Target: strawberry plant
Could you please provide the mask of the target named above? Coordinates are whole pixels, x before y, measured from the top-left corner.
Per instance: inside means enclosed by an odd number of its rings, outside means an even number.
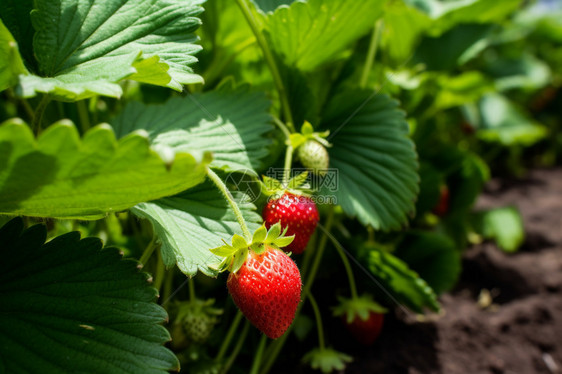
[[[540,20],[519,19],[519,0],[446,2],[363,0],[82,0],[4,0],[0,6],[0,244],[2,254],[0,292],[0,371],[11,372],[196,373],[269,372],[289,342],[313,342],[297,359],[326,373],[344,369],[354,356],[330,345],[330,331],[324,324],[342,319],[359,341],[367,345],[384,338],[383,315],[398,307],[418,313],[440,310],[438,295],[453,287],[461,270],[460,253],[470,240],[496,239],[508,250],[515,250],[522,242],[521,221],[513,208],[474,214],[471,207],[491,172],[481,151],[490,144],[499,149],[530,146],[547,138],[548,130],[517,108],[523,99],[511,90],[539,90],[547,83],[529,86],[530,69],[544,67],[530,50],[516,57],[519,69],[511,75],[481,52],[510,50],[520,40],[508,39],[510,16],[519,29],[540,28]],[[500,107],[503,118],[492,115]],[[465,124],[451,130],[449,123]]]

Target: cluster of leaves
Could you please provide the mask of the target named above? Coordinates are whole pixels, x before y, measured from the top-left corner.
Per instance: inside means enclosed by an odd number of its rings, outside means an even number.
[[[183,275],[218,277],[221,255],[209,250],[241,238],[240,218],[208,177],[210,169],[228,183],[243,220],[253,233],[263,222],[256,210],[264,205],[258,174],[281,166],[286,134],[272,125],[280,122],[295,136],[303,123],[327,138],[330,167],[337,171],[337,187],[325,183],[316,194],[333,197],[337,205],[333,233],[382,286],[378,298],[391,307],[397,302],[418,313],[439,309],[438,295],[454,286],[460,271],[460,254],[471,234],[497,239],[506,250],[515,250],[523,239],[520,218],[513,208],[471,214],[471,208],[490,172],[486,162],[495,159],[477,155],[486,147],[512,150],[546,141],[554,129],[540,124],[521,108],[539,91],[560,85],[562,55],[553,53],[552,45],[561,41],[560,9],[545,12],[539,3],[522,12],[519,0],[442,2],[435,0],[307,0],[213,0],[85,0],[5,0],[0,7],[0,209],[3,267],[1,287],[0,368],[9,372],[34,371],[50,372],[99,370],[123,373],[155,373],[178,369],[179,361],[164,344],[171,336],[162,326],[167,301],[181,302],[186,293],[172,290],[183,283]],[[208,359],[228,328],[219,325],[205,347],[193,346],[179,355],[188,373],[231,366],[220,348],[217,360]],[[444,184],[451,192],[448,214],[438,219],[432,212]],[[221,291],[198,276],[201,294],[215,298]],[[135,261],[121,258],[115,246],[154,275],[153,288]],[[550,40],[531,46],[523,40],[547,36]],[[342,363],[331,365],[313,364],[328,371]],[[318,206],[323,216],[334,206]],[[232,304],[217,299],[227,313]],[[75,230],[96,238],[80,239]],[[158,306],[155,288],[163,293]],[[303,328],[294,335],[304,339]],[[263,372],[272,364],[264,361]]]

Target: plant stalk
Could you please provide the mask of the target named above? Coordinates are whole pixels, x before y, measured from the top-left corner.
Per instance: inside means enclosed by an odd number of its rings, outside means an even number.
[[[224,356],[237,329],[243,317],[242,311],[238,310],[233,321],[232,322],[225,338],[222,343],[218,353],[216,357],[216,361],[220,361]]]
[[[242,230],[243,234],[245,238],[248,242],[252,240],[252,236],[245,222],[244,218],[240,209],[234,200],[232,195],[222,180],[218,176],[211,168],[207,167],[207,175],[220,190],[234,212],[236,218]]]
[[[272,52],[263,34],[260,29],[258,24],[253,15],[247,0],[236,0],[236,1],[254,34],[264,56],[266,62],[270,70],[277,90],[280,98],[285,121],[291,132],[295,132],[292,115],[286,90],[278,67]]]
[[[156,235],[153,235],[153,236],[151,240],[145,249],[139,260],[139,261],[143,266],[144,267],[152,255],[154,251],[157,247],[156,240]]]
[[[259,343],[258,348],[255,354],[252,366],[250,372],[250,374],[258,374],[259,367],[262,360],[262,358],[267,339],[267,335],[262,335]]]
[[[323,328],[322,320],[320,311],[317,303],[315,299],[312,294],[308,294],[308,299],[313,309],[316,321],[316,325],[318,333],[319,349],[324,350],[325,348],[325,344]]]
[[[375,60],[379,42],[380,37],[382,30],[383,20],[379,19],[375,24],[371,37],[366,59],[365,63],[360,80],[359,84],[360,88],[366,88],[370,71]]]
[[[88,112],[88,108],[86,107],[85,100],[80,100],[76,102],[77,104],[78,113],[80,121],[80,127],[82,131],[82,134],[86,133],[86,132],[91,126],[91,125]]]
[[[50,102],[50,98],[49,95],[44,95],[38,105],[35,111],[33,118],[32,128],[35,132],[37,135],[41,133],[42,127],[42,122],[44,114],[46,108]]]
[[[357,290],[355,281],[352,269],[348,258],[342,246],[329,232],[325,232],[325,235],[329,237],[330,240],[335,247],[342,260],[349,281],[350,291],[353,299],[358,298]]]
[[[161,254],[158,252],[156,269],[154,277],[154,286],[158,291],[159,294],[163,283],[165,274],[165,267]]]
[[[250,325],[250,321],[246,321],[246,322],[235,346],[232,353],[223,367],[221,371],[221,374],[226,374],[234,362],[240,351],[243,345],[249,330]]]

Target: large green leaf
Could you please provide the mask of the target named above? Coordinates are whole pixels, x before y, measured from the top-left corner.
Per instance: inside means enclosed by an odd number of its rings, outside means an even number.
[[[121,95],[121,87],[115,83],[127,77],[140,81],[172,88],[181,92],[183,84],[201,82],[201,77],[194,74],[189,66],[197,60],[192,56],[200,49],[194,32],[201,22],[196,16],[203,10],[199,5],[203,0],[116,0],[84,0],[79,2],[71,0],[38,0],[31,16],[36,32],[34,40],[34,52],[37,59],[41,76],[22,76],[18,92],[25,97],[33,96],[38,92],[48,93],[62,100],[73,101],[99,94],[116,97]]]
[[[381,283],[386,295],[391,294],[392,300],[401,304],[418,313],[422,313],[426,307],[437,312],[440,308],[434,291],[417,273],[410,269],[406,263],[397,257],[374,245],[366,244],[362,246],[359,254],[360,258],[367,268]]]
[[[489,58],[489,62],[486,68],[487,72],[495,78],[495,83],[498,90],[502,91],[512,89],[518,89],[537,90],[551,83],[552,79],[552,74],[548,65],[544,62],[529,54],[524,54],[517,58]]]
[[[33,0],[3,0],[0,5],[0,18],[13,36],[19,47],[20,52],[28,69],[35,71],[37,67],[36,61],[33,55],[32,40],[33,40],[34,30],[31,23],[30,14],[33,7]]]
[[[451,289],[455,285],[461,270],[461,259],[460,252],[456,247],[455,243],[449,238],[441,234],[421,231],[414,231],[408,233],[398,246],[396,254],[423,278],[432,288],[438,295]]]
[[[337,169],[338,185],[330,191],[325,188],[322,193],[333,194],[348,215],[355,216],[364,224],[385,230],[398,229],[407,224],[408,214],[414,214],[414,204],[419,188],[418,163],[414,145],[408,135],[409,131],[403,112],[399,110],[397,102],[386,96],[363,91],[352,91],[339,94],[328,104],[323,121],[322,126],[332,132],[328,139],[334,146],[328,149],[330,156],[330,167]]]
[[[531,145],[544,138],[548,133],[544,126],[535,122],[503,95],[495,93],[491,93],[486,95],[480,100],[479,105],[480,118],[476,123],[478,128],[477,135],[479,138],[486,141],[497,142],[506,146],[517,144],[524,145]]]
[[[304,71],[309,71],[326,62],[349,46],[354,41],[368,32],[374,25],[377,18],[381,16],[384,1],[380,0],[310,0],[306,2],[296,1],[288,7],[280,7],[268,17],[265,26],[273,49],[280,55],[289,66],[294,66]]]
[[[162,105],[147,105],[136,102],[129,104],[113,122],[118,136],[122,136],[140,128],[147,131],[152,142],[156,146],[164,145],[173,149],[177,152],[210,151],[215,156],[210,166],[230,171],[243,170],[253,170],[262,167],[260,159],[267,155],[270,141],[262,136],[273,128],[270,124],[271,118],[268,112],[270,103],[262,93],[252,93],[246,88],[242,87],[234,90],[225,87],[217,91],[191,95],[183,98],[174,98]]]
[[[149,275],[138,271],[136,262],[122,259],[117,249],[102,249],[102,242],[96,238],[81,239],[77,232],[62,235],[45,244],[46,230],[41,224],[23,231],[22,219],[16,218],[0,229],[1,254],[0,275],[0,353],[0,370],[7,373],[132,373],[163,373],[180,367],[174,354],[162,345],[171,338],[166,329],[160,325],[167,317],[165,310],[154,303],[158,292],[148,284]]]
[[[284,5],[288,6],[298,0],[252,0],[258,7],[258,8],[264,12],[272,12],[276,10],[280,6]],[[304,0],[300,0],[298,1],[302,1]]]
[[[475,213],[474,218],[475,229],[485,238],[495,240],[498,246],[502,249],[508,252],[514,252],[523,244],[525,237],[525,232],[522,218],[519,211],[516,207],[502,207],[479,212]]]
[[[0,20],[0,92],[17,83],[17,78],[19,74],[26,73],[26,69],[24,65],[20,54],[18,50],[18,46],[16,42],[9,31]]]
[[[175,153],[163,149],[164,159],[150,147],[146,135],[139,132],[133,133],[117,141],[112,129],[107,125],[101,125],[89,130],[81,140],[75,127],[65,122],[52,125],[35,140],[28,126],[20,122],[13,120],[0,125],[0,214],[8,214],[47,217],[58,217],[97,218],[108,213],[129,208],[140,202],[152,200],[178,193],[203,181],[210,155],[198,160],[189,153]]]
[[[220,240],[224,239],[229,242],[234,233],[241,234],[241,230],[232,210],[217,188],[211,182],[207,182],[181,194],[151,202],[138,204],[131,211],[138,216],[148,219],[152,224],[162,244],[161,250],[164,262],[167,266],[172,266],[177,263],[180,270],[186,274],[192,276],[196,274],[198,270],[209,276],[217,276],[216,266],[223,259],[211,253],[210,249],[225,244]],[[250,230],[255,230],[262,222],[261,216],[255,212],[255,206],[247,200],[247,196],[241,195],[235,195],[245,220],[249,226]]]

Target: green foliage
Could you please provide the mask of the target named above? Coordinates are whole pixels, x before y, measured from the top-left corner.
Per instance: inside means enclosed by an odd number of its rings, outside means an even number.
[[[421,231],[410,231],[398,246],[396,254],[423,278],[436,293],[440,294],[451,289],[455,285],[461,270],[461,254],[452,240],[443,234]]]
[[[340,371],[345,369],[347,363],[349,363],[353,361],[352,357],[346,354],[336,351],[331,348],[316,348],[309,352],[303,357],[302,361],[310,365],[311,368],[320,370],[324,374],[331,373],[337,370]]]
[[[165,373],[179,367],[177,359],[163,344],[169,340],[169,334],[160,324],[167,319],[166,310],[154,303],[157,296],[156,290],[149,285],[148,274],[139,272],[135,261],[123,260],[117,250],[109,248],[102,250],[102,242],[96,238],[80,239],[79,233],[74,232],[60,236],[45,244],[46,228],[40,224],[24,231],[22,219],[16,218],[0,228],[1,251],[0,294],[3,300],[0,306],[0,363],[3,371],[12,373],[25,372],[57,373],[68,372],[143,373]]]
[[[340,93],[329,103],[323,119],[322,127],[331,131],[328,139],[333,145],[328,151],[330,155],[330,167],[338,169],[338,187],[336,191],[323,191],[324,194],[335,194],[338,203],[348,215],[355,216],[365,225],[370,225],[377,229],[390,230],[406,226],[408,215],[414,213],[414,203],[419,187],[418,166],[416,153],[412,142],[408,137],[408,126],[404,119],[404,114],[399,110],[396,102],[386,96],[362,91]]]
[[[349,0],[310,0],[306,2],[295,1],[288,7],[277,8],[275,12],[266,19],[265,26],[272,47],[282,58],[287,65],[296,67],[303,71],[310,71],[330,60],[348,48],[350,43],[367,33],[382,13],[382,6],[384,2],[380,0],[365,0],[361,1]]]
[[[162,244],[161,250],[164,262],[168,267],[176,264],[183,273],[193,277],[199,270],[208,276],[216,276],[218,264],[222,261],[222,258],[208,251],[222,244],[222,240],[229,240],[233,234],[240,232],[240,228],[232,211],[216,187],[210,182],[205,183],[175,196],[165,198],[150,202],[137,204],[132,210],[135,215],[148,219],[152,224]],[[262,221],[261,216],[255,212],[255,206],[249,202],[247,196],[240,194],[237,199],[239,207],[250,230],[257,229]]]
[[[194,32],[201,22],[196,16],[203,10],[199,5],[202,0],[191,0],[187,3],[179,0],[155,1],[136,0],[107,2],[102,6],[96,6],[93,0],[78,2],[67,0],[40,0],[35,2],[36,7],[31,14],[31,20],[36,32],[33,42],[33,53],[37,59],[38,75],[21,75],[17,91],[22,97],[31,97],[41,91],[64,101],[74,101],[90,97],[96,94],[117,97],[121,96],[122,90],[116,83],[125,78],[168,87],[181,91],[183,84],[202,82],[189,66],[197,60],[192,56],[201,48],[193,43],[197,40]],[[20,22],[29,22],[22,11],[17,15],[24,18]],[[29,45],[22,45],[22,50],[29,51]],[[28,38],[21,37],[21,42],[29,42]]]
[[[360,248],[359,255],[364,262],[367,268],[377,279],[383,289],[391,294],[391,302],[397,302],[418,313],[423,313],[426,307],[434,311],[439,311],[439,305],[435,292],[417,273],[410,269],[406,263],[397,257],[381,248],[367,243]]]
[[[17,44],[8,30],[0,20],[0,91],[2,91],[9,87],[13,86],[17,81],[17,75],[27,72],[18,50]]]
[[[186,152],[177,153],[166,151],[163,157],[149,147],[148,137],[141,132],[132,133],[117,141],[112,129],[107,125],[100,125],[91,129],[81,140],[76,129],[69,121],[62,121],[51,126],[36,139],[27,125],[16,119],[0,125],[0,213],[4,214],[67,218],[93,219],[102,217],[108,213],[130,208],[139,202],[151,200],[177,193],[202,182],[205,177],[206,166],[210,161],[209,156],[198,159]]]
[[[4,24],[6,26],[17,43],[24,62],[27,67],[30,71],[37,71],[37,66],[32,47],[34,32],[31,22],[30,13],[33,8],[33,0],[4,0],[0,6],[0,18]]]
[[[211,167],[223,169],[227,171],[247,171],[254,172],[263,167],[261,160],[268,154],[267,148],[272,142],[263,136],[273,128],[270,124],[271,117],[268,112],[270,102],[260,93],[250,92],[247,87],[231,88],[224,85],[221,89],[206,93],[190,95],[182,98],[174,98],[161,105],[149,105],[133,102],[126,106],[120,115],[112,121],[119,137],[139,129],[147,131],[152,143],[155,147],[165,146],[177,152],[213,152]]]
[[[508,252],[515,252],[523,244],[525,237],[525,232],[521,215],[518,209],[514,207],[505,207],[503,208],[498,208],[485,211],[477,212],[473,218],[476,231],[481,234],[484,238],[495,240],[498,246],[502,249]]]

